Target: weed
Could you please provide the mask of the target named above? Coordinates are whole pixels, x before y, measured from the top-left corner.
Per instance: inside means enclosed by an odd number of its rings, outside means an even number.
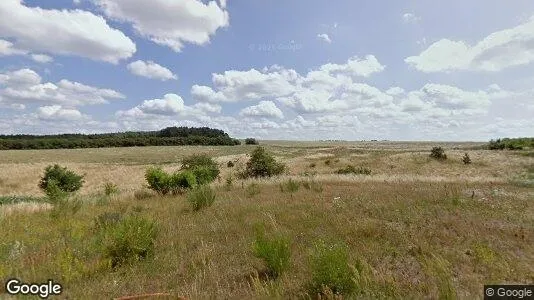
[[[263,260],[270,274],[274,277],[278,277],[289,268],[290,262],[290,242],[288,238],[280,234],[275,234],[271,237],[267,237],[263,227],[256,227],[255,240],[253,246],[253,251],[255,256]]]
[[[211,187],[207,186],[199,186],[190,192],[187,197],[188,202],[190,203],[194,211],[197,211],[203,208],[211,206],[215,202],[216,198],[215,191]]]

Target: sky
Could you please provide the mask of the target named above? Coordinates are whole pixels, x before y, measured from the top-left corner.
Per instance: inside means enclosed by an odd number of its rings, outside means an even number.
[[[307,140],[415,140],[482,141],[502,137],[534,136],[534,0],[403,1],[343,0],[329,1],[307,0],[223,0],[211,1],[189,0],[0,0],[0,134],[90,133],[157,130],[170,126],[206,126],[224,130],[236,138]]]

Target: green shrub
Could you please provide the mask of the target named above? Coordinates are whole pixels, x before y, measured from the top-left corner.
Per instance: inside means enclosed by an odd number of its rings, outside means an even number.
[[[234,162],[230,161],[227,162],[227,167],[230,168],[234,167],[235,166]]]
[[[218,176],[220,172],[218,165],[212,158],[205,154],[196,154],[191,156],[187,157],[182,160],[182,169],[192,171],[195,175],[197,180],[197,184],[206,184],[214,181]]]
[[[66,201],[69,196],[69,192],[67,192],[60,188],[59,184],[58,183],[55,179],[52,179],[48,180],[47,185],[45,191],[46,196],[47,195],[48,199],[51,204],[59,204]]]
[[[245,172],[247,177],[269,177],[277,175],[282,174],[286,166],[276,161],[272,155],[266,151],[264,147],[257,147],[251,155],[251,157],[247,163]]]
[[[365,175],[369,175],[371,174],[371,170],[367,168],[363,167],[361,167],[355,168],[354,166],[350,165],[347,166],[347,167],[339,169],[334,173],[339,174],[348,174]]]
[[[281,192],[284,192],[293,193],[298,191],[300,186],[300,183],[292,179],[290,179],[285,182],[280,184],[280,188]]]
[[[250,183],[250,184],[246,186],[245,191],[246,196],[249,197],[253,197],[256,195],[260,194],[260,188],[258,184],[254,183]]]
[[[154,252],[154,242],[157,235],[157,224],[154,222],[136,215],[132,215],[115,221],[113,216],[104,217],[109,220],[103,221],[104,223],[102,230],[103,238],[101,241],[103,258],[107,260],[110,266],[114,268],[124,264],[148,258],[152,256]]]
[[[193,188],[197,186],[197,178],[193,172],[186,170],[185,171],[179,172],[174,173],[170,178],[170,181],[171,191],[175,194],[182,192],[184,190]]]
[[[257,145],[260,143],[254,138],[246,138],[245,140],[245,144],[248,145]]]
[[[323,242],[317,244],[312,255],[310,260],[312,275],[311,287],[315,293],[320,293],[326,289],[330,290],[335,294],[349,294],[357,288],[355,278],[356,274],[349,264],[347,247],[340,244],[328,245]]]
[[[72,193],[78,191],[82,186],[84,182],[83,176],[77,174],[72,171],[68,170],[66,167],[62,167],[56,164],[56,165],[46,167],[44,175],[41,179],[39,185],[40,189],[46,192],[53,181],[54,187],[49,188],[53,190],[58,189],[63,192],[68,193]]]
[[[447,158],[447,154],[446,156],[445,152],[442,147],[433,147],[431,151],[430,157],[437,160],[446,160]]]
[[[104,185],[104,194],[107,196],[114,195],[112,194],[117,194],[119,191],[118,186],[115,184],[111,182],[106,182]]]
[[[211,206],[215,202],[216,198],[215,191],[211,187],[207,186],[199,186],[190,192],[187,197],[188,202],[190,203],[194,211],[197,211],[203,208]]]
[[[269,272],[273,277],[277,277],[289,268],[290,264],[290,242],[288,238],[280,234],[276,234],[269,238],[266,235],[263,227],[256,228],[255,239],[253,246],[253,252],[256,257],[263,260]]]
[[[465,164],[471,164],[471,160],[468,154],[469,153],[465,153],[462,159],[462,162]]]
[[[168,173],[167,173],[158,167],[151,167],[146,170],[145,177],[149,188],[155,191],[159,194],[164,195],[168,194],[171,190],[171,178]]]

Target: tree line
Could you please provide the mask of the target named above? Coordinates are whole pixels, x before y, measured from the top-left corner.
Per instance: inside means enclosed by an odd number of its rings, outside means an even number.
[[[92,134],[68,134],[46,135],[0,135],[0,150],[21,149],[63,149],[86,148],[121,147],[146,146],[170,146],[193,145],[208,145],[212,146],[225,145],[229,146],[242,144],[239,140],[231,138],[228,134],[221,130],[204,127],[199,128],[189,127],[168,127],[158,131],[134,131],[114,133]]]

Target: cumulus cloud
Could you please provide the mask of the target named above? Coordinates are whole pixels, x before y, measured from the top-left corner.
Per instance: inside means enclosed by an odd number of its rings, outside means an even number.
[[[321,66],[320,70],[325,71],[329,73],[342,73],[346,74],[350,76],[355,76],[368,77],[375,73],[382,72],[385,68],[385,66],[381,64],[374,55],[368,55],[363,59],[356,57],[352,57],[344,64],[335,64],[329,63]]]
[[[169,69],[151,61],[146,62],[141,60],[137,60],[137,61],[130,63],[127,67],[130,72],[138,76],[165,81],[173,79],[178,79],[178,77],[174,74]]]
[[[324,33],[320,33],[322,34],[318,34],[317,37],[321,40],[327,43],[331,43],[332,42],[328,34]]]
[[[210,113],[218,113],[222,110],[221,105],[209,103],[198,103],[192,106],[186,106],[182,97],[176,94],[171,93],[169,94],[165,94],[162,99],[157,99],[145,100],[139,105],[127,110],[120,110],[116,112],[116,116],[123,119],[129,119],[142,118],[146,119],[169,118],[177,116],[183,116],[200,117]]]
[[[118,30],[110,27],[104,18],[87,11],[79,10],[67,10],[45,9],[25,6],[21,0],[1,0],[0,5],[0,36],[13,38],[17,48],[30,52],[42,52],[65,55],[74,55],[117,64],[120,60],[130,58],[136,51],[136,47],[132,40]]]
[[[258,105],[250,106],[245,108],[241,110],[240,115],[244,116],[255,117],[278,118],[282,119],[284,116],[282,111],[278,108],[274,102],[270,101],[260,101]]]
[[[220,1],[220,6],[215,1],[211,1],[206,4],[199,0],[170,1],[166,0],[155,0],[151,1],[139,0],[93,0],[103,11],[105,15],[115,20],[131,23],[136,31],[141,35],[160,45],[168,46],[177,52],[181,51],[185,43],[190,43],[198,45],[203,45],[209,42],[212,35],[214,35],[219,28],[223,28],[229,25],[229,14],[225,9],[226,5],[226,1]]]
[[[497,72],[510,67],[531,64],[534,60],[534,17],[527,22],[516,27],[495,32],[489,35],[474,45],[470,45],[463,41],[455,41],[447,39],[443,39],[434,43],[417,56],[412,56],[405,59],[405,62],[420,71],[428,73],[433,72],[445,72],[459,70]]]
[[[37,108],[37,115],[39,119],[46,120],[62,120],[69,121],[85,119],[88,118],[79,111],[75,109],[66,109],[59,105],[53,105],[51,106],[45,106]]]
[[[22,50],[16,48],[13,43],[6,40],[0,39],[0,56],[4,56],[17,55],[26,54],[26,51]]]
[[[31,57],[34,61],[41,63],[49,63],[53,61],[53,58],[47,55],[41,54],[32,54]]]
[[[76,106],[107,103],[111,100],[124,98],[124,95],[116,91],[109,89],[102,89],[63,79],[56,83],[47,82],[43,84],[41,76],[31,69],[22,69],[12,72],[0,73],[0,101],[17,104],[34,103],[38,103],[57,104],[71,107]]]

